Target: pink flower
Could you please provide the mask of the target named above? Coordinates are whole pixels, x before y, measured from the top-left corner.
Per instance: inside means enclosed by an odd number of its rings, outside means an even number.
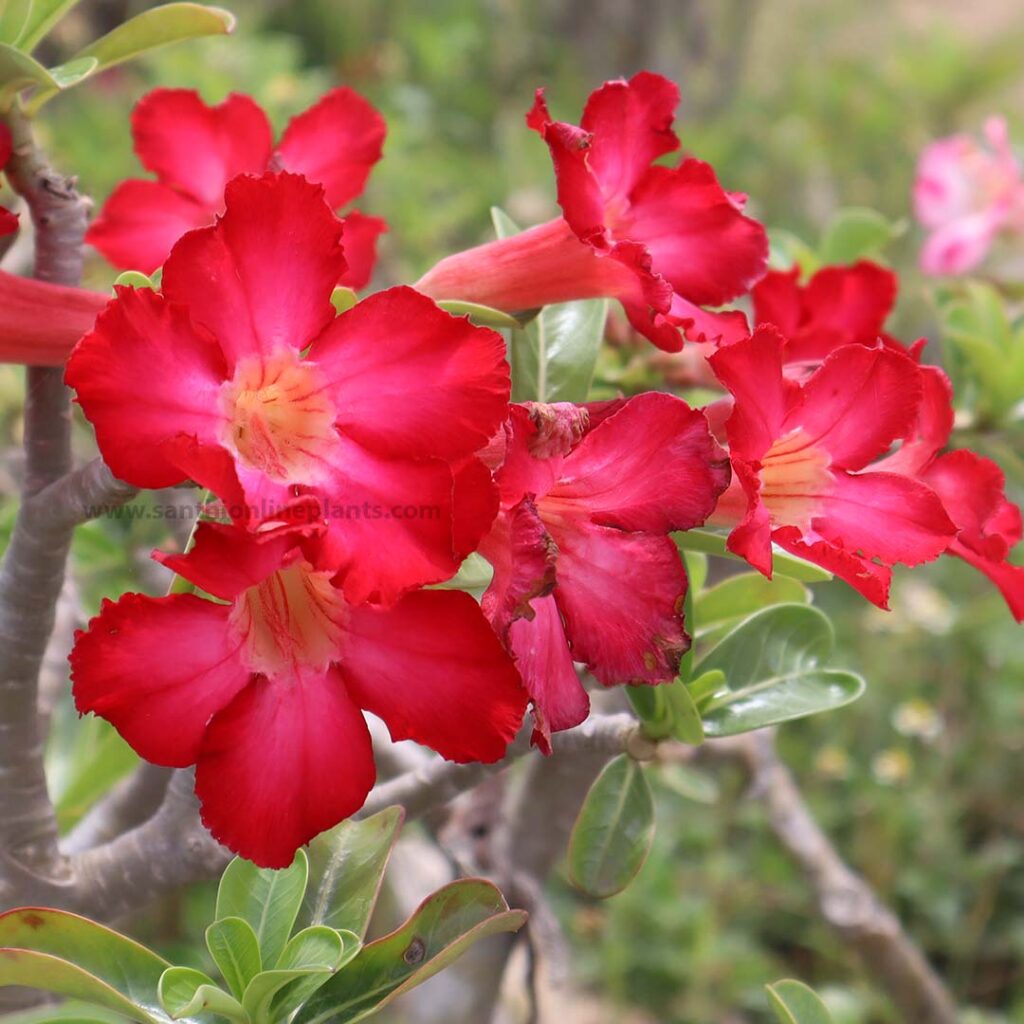
[[[566,300],[605,296],[620,300],[632,326],[664,350],[679,351],[682,327],[694,341],[742,334],[746,322],[740,313],[708,314],[700,305],[720,305],[747,291],[763,274],[767,259],[767,239],[762,225],[743,215],[744,196],[722,190],[710,165],[688,157],[675,167],[655,165],[653,160],[679,147],[671,126],[679,97],[676,85],[659,75],[641,72],[628,81],[609,81],[589,97],[580,127],[551,120],[541,90],[526,120],[548,143],[555,167],[559,203],[565,216],[513,237],[445,258],[418,282],[417,287],[436,298],[460,298],[515,312]]]
[[[329,207],[338,209],[361,194],[373,165],[379,160],[386,131],[384,120],[368,102],[349,88],[336,88],[289,123],[275,148],[271,128],[264,111],[248,96],[233,94],[216,106],[207,106],[194,90],[156,89],[145,96],[132,113],[132,131],[139,160],[158,180],[129,179],[115,189],[85,237],[115,266],[150,273],[163,263],[174,243],[188,230],[209,224],[223,208],[225,187],[238,173],[259,174],[267,170],[289,170],[323,186]],[[376,239],[386,228],[386,222],[354,211],[342,220],[348,267],[339,282],[357,289],[367,285],[372,272]]]
[[[107,603],[78,637],[71,658],[74,697],[80,713],[93,712],[111,722],[142,758],[176,768],[196,764],[196,787],[205,824],[220,842],[263,867],[281,868],[290,863],[298,846],[360,809],[376,777],[364,710],[383,718],[395,739],[415,739],[454,761],[497,761],[521,724],[527,701],[516,671],[471,596],[456,591],[417,591],[387,609],[350,605],[330,573],[318,570],[317,539],[289,529],[258,537],[230,525],[202,523],[189,554],[155,556],[217,600],[184,593],[156,599],[132,593]]]
[[[472,457],[505,418],[510,382],[501,336],[451,316],[410,288],[394,288],[371,296],[336,318],[330,295],[344,264],[340,224],[323,200],[323,190],[296,175],[267,173],[261,178],[240,176],[226,186],[226,212],[214,226],[191,231],[175,245],[165,265],[161,292],[121,288],[68,360],[67,379],[95,430],[101,451],[116,476],[140,487],[160,487],[192,479],[219,494],[239,521],[260,522],[304,495],[314,495],[329,526],[321,550],[326,566],[343,571],[347,599],[390,601],[413,586],[446,580],[487,529],[495,512],[491,477]]]
[[[501,512],[479,550],[494,566],[494,578],[483,600],[484,611],[515,657],[535,710],[534,741],[548,751],[551,732],[568,728],[586,719],[590,703],[572,664],[584,661],[602,684],[657,683],[672,680],[690,641],[683,630],[682,601],[688,583],[680,557],[668,532],[703,524],[729,480],[728,464],[700,413],[668,394],[647,393],[625,401],[596,406],[513,406],[503,463],[495,474],[501,496]]]
[[[772,573],[772,542],[835,573],[880,607],[887,607],[892,564],[915,565],[935,558],[949,547],[957,531],[932,489],[904,475],[883,471],[872,462],[914,429],[923,393],[922,375],[914,360],[892,348],[849,345],[834,350],[803,384],[784,377],[785,338],[774,327],[762,326],[749,339],[718,350],[709,362],[735,402],[726,426],[735,483],[723,497],[712,521],[733,527],[727,546],[767,576]]]
[[[0,123],[0,170],[4,169],[13,152],[11,132],[5,124]],[[0,237],[14,232],[18,229],[19,223],[18,217],[5,208],[0,207]]]
[[[918,219],[929,232],[920,256],[921,267],[928,274],[960,274],[970,271],[983,261],[997,235],[1002,231],[1024,232],[1024,181],[1021,166],[1011,150],[1005,118],[991,116],[985,124],[985,146],[965,134],[956,135],[934,142],[924,150],[919,160],[914,188],[914,204]]]

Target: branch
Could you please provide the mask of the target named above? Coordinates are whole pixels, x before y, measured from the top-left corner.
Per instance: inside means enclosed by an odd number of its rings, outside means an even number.
[[[48,794],[43,766],[43,742],[38,719],[38,677],[46,645],[52,631],[71,538],[71,526],[54,531],[36,518],[36,509],[28,500],[70,469],[70,402],[60,368],[28,367],[24,420],[25,473],[22,503],[0,573],[0,841],[0,847],[16,859],[45,871],[60,873],[56,819]],[[14,148],[4,172],[15,191],[25,199],[35,228],[35,278],[58,285],[78,285],[82,268],[82,245],[89,203],[76,192],[74,180],[55,174],[34,142],[27,119],[15,112],[7,116]]]
[[[881,903],[869,885],[846,865],[814,818],[792,776],[778,756],[771,732],[759,732],[731,741],[717,741],[701,749],[701,755],[739,757],[750,772],[752,794],[764,804],[773,831],[810,882],[820,915],[860,956],[871,975],[888,994],[905,1020],[944,1024],[956,1024],[958,1014],[953,998],[891,910]]]
[[[530,727],[526,726],[512,743],[502,759],[490,764],[456,764],[441,760],[432,761],[376,787],[370,794],[358,816],[365,817],[394,804],[405,807],[407,819],[417,817],[473,788],[489,776],[505,768],[530,752]],[[591,753],[605,757],[624,751],[641,732],[635,717],[628,714],[595,716],[573,729],[553,736],[554,760],[561,760],[560,755]]]

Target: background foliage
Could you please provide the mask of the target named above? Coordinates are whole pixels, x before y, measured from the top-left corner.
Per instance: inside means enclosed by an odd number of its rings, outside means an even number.
[[[838,206],[868,205],[895,222],[907,217],[915,154],[932,136],[976,127],[989,111],[1006,112],[1016,139],[1024,138],[1024,13],[1001,0],[820,3],[809,0],[431,0],[302,0],[245,0],[236,39],[203,41],[109,73],[52,103],[39,126],[59,165],[76,173],[98,203],[120,179],[137,173],[126,116],[141,93],[158,84],[193,87],[215,101],[232,89],[252,93],[279,126],[337,81],[356,87],[381,108],[389,124],[389,143],[360,208],[389,219],[377,284],[410,281],[444,253],[491,237],[490,206],[500,203],[518,223],[535,223],[555,210],[547,152],[522,124],[535,85],[546,84],[556,113],[575,115],[588,91],[603,79],[647,66],[680,80],[684,95],[680,131],[685,148],[715,164],[725,185],[749,192],[754,216],[814,241]],[[980,1022],[1024,1020],[1024,642],[995,592],[962,565],[949,561],[898,577],[892,613],[877,612],[840,585],[815,587],[815,602],[835,619],[841,664],[853,666],[870,680],[867,695],[848,709],[783,728],[779,743],[821,821],[848,859],[896,911]],[[586,1020],[689,1022],[768,1021],[763,982],[788,975],[805,979],[825,995],[837,1024],[894,1021],[832,934],[816,923],[806,890],[734,779],[677,770],[655,782],[659,824],[653,850],[635,886],[601,905],[556,882],[557,905],[603,1013]],[[149,549],[189,523],[106,519],[79,531],[75,553],[86,609],[126,588],[158,590],[164,583],[145,558]],[[63,823],[69,826],[135,758],[101,722],[79,722],[64,703],[57,705],[51,769]],[[913,264],[921,237],[910,227],[886,252],[904,280],[894,334],[938,340],[936,306]],[[212,889],[200,886],[190,897],[166,905],[137,928],[177,962],[202,964],[201,950],[181,945],[211,915]],[[965,431],[961,441],[1001,460],[1011,475],[1011,494],[1022,499],[1024,435],[1018,423]],[[664,385],[648,348],[606,354],[598,367],[598,383],[630,391]],[[56,57],[147,4],[85,0],[54,44]],[[0,488],[10,496],[21,387],[15,370],[0,372],[0,427],[5,441]],[[104,288],[114,276],[97,259],[89,269],[90,284]]]

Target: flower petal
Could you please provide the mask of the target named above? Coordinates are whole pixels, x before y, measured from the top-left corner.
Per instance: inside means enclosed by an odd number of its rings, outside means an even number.
[[[78,635],[70,659],[74,699],[80,713],[92,712],[109,721],[141,756],[157,764],[180,767],[195,763],[201,740],[211,716],[227,705],[250,679],[239,657],[240,640],[231,636],[228,623],[230,608],[189,594],[157,598],[128,593],[117,602],[104,601],[99,615]]]
[[[115,476],[141,487],[162,487],[181,482],[185,475],[164,457],[160,446],[183,432],[217,446],[224,417],[219,406],[219,390],[227,374],[222,354],[210,336],[191,321],[186,310],[150,289],[116,288],[117,297],[98,316],[95,328],[78,343],[68,362],[65,381],[77,391],[77,398],[87,418],[94,424],[99,448]]]
[[[650,252],[655,272],[667,279],[678,294],[699,305],[719,305],[749,290],[766,271],[768,252],[767,234],[761,224],[744,215],[732,196],[720,187],[711,165],[689,158],[676,168],[651,166],[632,192],[628,211],[611,225],[615,236],[643,244]]]
[[[175,242],[190,230],[212,223],[216,211],[161,182],[130,179],[119,184],[106,201],[99,215],[86,232],[85,241],[96,248],[114,267],[121,269],[134,269],[150,274],[163,264]]]
[[[291,678],[258,677],[211,721],[200,752],[196,772],[196,792],[201,802],[203,822],[218,841],[261,867],[282,868],[290,864],[298,847],[359,810],[376,778],[369,733],[364,718],[348,693],[339,672],[333,670],[325,674],[307,673]]]
[[[281,345],[303,350],[336,316],[329,298],[345,265],[340,241],[342,226],[323,201],[323,190],[292,174],[266,174],[258,178],[241,176],[230,181],[225,194],[226,211],[215,226],[194,231],[178,241],[166,263],[161,288],[168,298],[188,306],[193,319],[208,328],[218,340],[231,363],[245,355],[268,354]]]
[[[671,127],[679,100],[679,89],[674,83],[658,74],[641,71],[628,81],[620,80],[607,82],[589,96],[581,121],[582,130],[593,134],[593,138],[587,157],[588,165],[598,181],[606,200],[628,196],[649,165],[657,158],[678,148],[679,141]]]
[[[447,464],[436,460],[388,460],[342,437],[334,474],[319,493],[328,526],[321,553],[322,567],[344,572],[342,583],[346,598],[354,605],[369,600],[390,604],[407,589],[450,579],[462,559],[456,554],[453,519],[453,476]]]
[[[225,186],[230,179],[241,173],[258,174],[264,170],[270,155],[272,140],[270,125],[262,109],[248,96],[232,94],[220,104],[208,107],[194,90],[159,88],[148,93],[133,110],[131,120],[136,152],[142,164],[162,182],[189,195],[213,213],[220,209]]]
[[[526,695],[515,667],[473,599],[465,592],[440,590],[411,592],[387,610],[366,606],[350,608],[341,663],[354,701],[386,722],[394,740],[411,739],[429,746],[448,760],[493,762],[500,759],[521,725],[526,706]]]
[[[454,459],[465,456],[484,446],[506,415],[510,386],[509,370],[502,338],[496,332],[443,312],[434,302],[411,288],[401,286],[371,295],[337,318],[312,346],[309,356],[332,384],[339,411],[338,428],[364,446],[389,457]]]
[[[626,530],[659,533],[690,528],[704,523],[730,479],[729,459],[711,436],[704,415],[669,394],[650,392],[628,400],[620,410],[591,430],[566,458],[558,473],[558,480],[543,499],[543,507],[588,516],[596,523]]]
[[[682,607],[688,581],[677,548],[670,538],[621,533],[604,527],[590,526],[585,529],[559,530],[553,534],[559,549],[555,599],[564,617],[575,660],[585,661],[602,684],[657,683],[674,679],[682,654],[689,648],[689,638],[683,630]]]
[[[532,742],[547,755],[551,752],[551,733],[574,727],[584,721],[589,714],[590,700],[576,672],[561,616],[554,598],[550,595],[535,600],[532,607],[535,614],[532,619],[518,619],[511,624],[509,635],[511,649],[533,706],[534,724]]]
[[[363,289],[370,282],[377,259],[376,247],[380,235],[388,231],[387,222],[382,218],[366,215],[354,209],[340,220],[343,226],[342,245],[347,266],[339,278],[338,284],[357,291]]]
[[[374,165],[380,158],[386,133],[386,125],[381,115],[368,101],[350,88],[340,87],[330,91],[314,105],[290,121],[275,152],[276,157],[284,169],[303,175],[312,183],[323,185],[328,205],[335,210],[360,195]]]
[[[807,444],[820,446],[828,452],[834,465],[847,469],[860,469],[889,448],[893,441],[910,433],[916,421],[923,392],[921,373],[914,360],[890,348],[848,345],[833,351],[802,388],[800,400],[791,410],[783,427],[784,432],[801,426],[807,435]]]

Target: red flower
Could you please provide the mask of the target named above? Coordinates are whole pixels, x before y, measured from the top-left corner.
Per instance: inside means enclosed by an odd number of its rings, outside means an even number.
[[[751,338],[719,350],[710,360],[716,374],[735,400],[726,428],[736,482],[716,509],[715,521],[735,524],[727,545],[766,575],[772,574],[772,540],[793,553],[828,568],[879,606],[886,607],[893,563],[912,565],[933,559],[947,549],[957,531],[932,489],[919,482],[893,472],[881,472],[871,462],[912,431],[922,399],[923,386],[919,366],[910,358],[890,348],[849,345],[834,350],[804,384],[786,380],[782,371],[786,340],[772,327],[759,327]]]
[[[710,165],[690,158],[672,168],[652,164],[655,159],[678,148],[678,140],[671,127],[679,96],[675,85],[663,77],[643,71],[628,81],[610,81],[591,95],[579,127],[551,120],[540,90],[526,122],[548,142],[555,168],[563,217],[516,236],[446,258],[421,279],[416,287],[437,298],[461,298],[513,311],[574,299],[607,296],[620,300],[633,327],[664,350],[677,351],[681,346],[680,326],[695,340],[736,339],[745,333],[745,320],[741,313],[709,314],[698,307],[724,303],[747,291],[765,271],[768,246],[763,226],[742,214],[745,197],[722,190]]]
[[[393,599],[409,587],[448,579],[493,519],[490,478],[478,464],[463,462],[487,441],[506,414],[510,378],[500,335],[445,313],[410,288],[394,288],[371,296],[337,318],[329,297],[344,263],[340,225],[323,200],[322,189],[293,174],[267,174],[260,178],[239,176],[226,189],[226,212],[215,226],[192,231],[176,244],[165,266],[161,292],[121,288],[69,359],[67,374],[113,473],[141,487],[163,487],[190,478],[214,490],[241,520],[271,517],[300,494],[316,495],[329,525],[323,556],[332,568],[345,571],[345,595],[352,601]]]
[[[340,208],[358,196],[381,152],[387,126],[377,111],[361,96],[347,88],[336,88],[309,109],[291,120],[274,148],[271,127],[263,110],[249,97],[233,93],[219,105],[208,107],[194,90],[156,89],[143,98],[132,113],[132,131],[139,160],[158,180],[129,179],[116,187],[85,237],[116,267],[151,273],[164,262],[174,242],[190,229],[210,224],[223,208],[225,185],[239,173],[259,174],[268,169],[293,171],[322,186],[331,209]],[[369,283],[377,237],[387,229],[385,221],[355,212],[343,219],[348,266],[339,283],[358,289]]]
[[[12,154],[13,150],[11,133],[7,125],[0,123],[0,170],[4,169]],[[0,207],[0,237],[14,232],[18,229],[19,223],[18,217],[5,208]]]
[[[786,339],[784,359],[787,364],[816,364],[822,362],[834,349],[847,344],[875,346],[880,339],[887,345],[902,349],[901,344],[885,333],[884,324],[896,303],[897,279],[895,273],[877,264],[863,260],[849,266],[828,266],[815,273],[805,284],[801,284],[799,266],[787,272],[770,270],[752,290],[754,325],[770,324],[776,327]]]
[[[602,684],[663,682],[673,679],[690,640],[683,631],[682,600],[686,590],[685,570],[669,532],[702,524],[729,480],[728,465],[701,415],[671,395],[650,393],[592,410],[572,405],[513,407],[504,461],[496,474],[502,510],[479,551],[494,565],[494,578],[483,599],[483,610],[515,656],[535,710],[534,742],[548,750],[550,733],[576,725],[587,717],[589,702],[572,664],[585,661]]]
[[[176,767],[196,764],[196,788],[205,824],[220,842],[263,867],[281,868],[290,863],[298,846],[358,810],[375,780],[373,755],[363,710],[383,718],[395,739],[415,739],[453,761],[496,761],[521,724],[527,701],[516,671],[471,596],[456,591],[421,591],[405,596],[389,609],[350,605],[329,574],[315,569],[317,539],[303,539],[293,530],[260,537],[227,525],[202,523],[189,554],[155,557],[225,604],[186,593],[157,599],[131,593],[107,603],[78,638],[71,656],[74,698],[80,713],[93,712],[111,722],[140,755],[153,763]]]
[[[946,553],[962,559],[984,574],[998,587],[1016,621],[1024,621],[1024,567],[1009,562],[1009,552],[1023,539],[1021,510],[1006,498],[1004,474],[997,464],[969,450],[959,449],[938,455],[948,442],[953,425],[952,388],[946,373],[936,367],[921,366],[924,394],[914,431],[900,449],[879,464],[885,471],[902,473],[921,481],[934,490],[957,529],[957,535]]]

